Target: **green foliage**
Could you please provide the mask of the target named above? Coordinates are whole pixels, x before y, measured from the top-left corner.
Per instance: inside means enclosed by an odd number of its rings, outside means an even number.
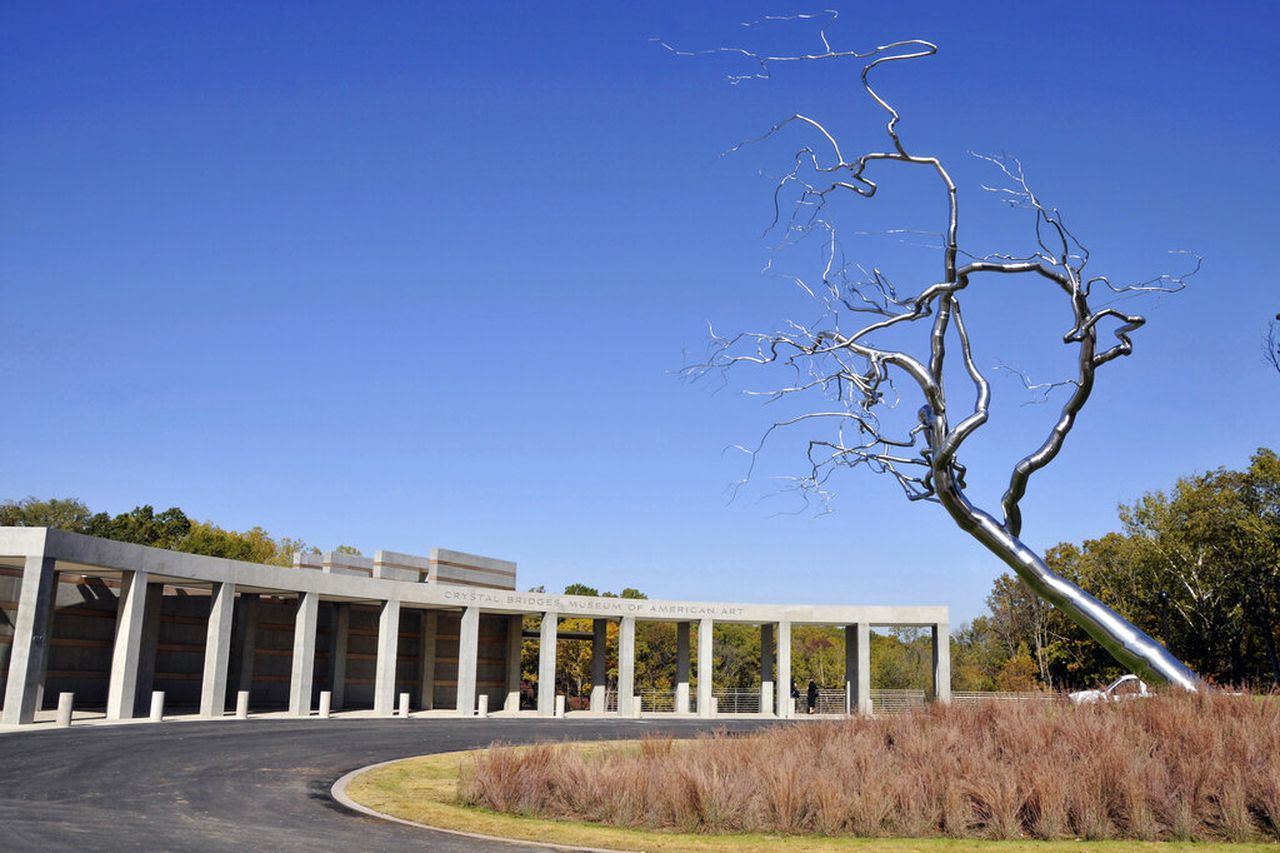
[[[277,540],[261,527],[256,526],[245,532],[226,530],[208,522],[193,521],[181,508],[172,507],[157,513],[151,505],[142,505],[114,516],[102,512],[92,513],[83,501],[74,498],[41,500],[30,496],[20,501],[9,500],[0,505],[0,526],[36,526],[51,527],[113,540],[210,556],[275,565],[291,565],[294,554],[318,550],[298,539],[283,537]],[[339,545],[339,552],[359,554],[358,549]]]
[[[1279,684],[1280,608],[1280,458],[1271,450],[1259,449],[1245,471],[1218,470],[1179,479],[1171,490],[1150,492],[1118,512],[1124,529],[1078,545],[1062,543],[1046,552],[1046,563],[1065,577],[1082,586],[1166,646],[1201,675],[1220,682],[1264,688]],[[969,683],[992,683],[1009,676],[1009,665],[1021,672],[1026,661],[1010,664],[1024,645],[1036,671],[1036,682],[1049,687],[1091,686],[1122,674],[1123,670],[1075,624],[1037,599],[1021,581],[1007,574],[999,576],[987,601],[991,614],[958,631],[956,647],[957,674]]]
[[[0,526],[50,527],[77,532],[87,532],[87,527],[91,514],[87,506],[78,499],[60,499],[40,500],[34,497],[28,497],[20,501],[9,500],[0,505]]]

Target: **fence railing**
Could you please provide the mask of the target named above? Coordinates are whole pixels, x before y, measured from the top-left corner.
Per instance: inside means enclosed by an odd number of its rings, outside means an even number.
[[[925,706],[928,696],[927,691],[919,689],[873,689],[871,693],[872,711],[877,714],[893,714],[904,713]],[[716,701],[717,714],[759,714],[761,709],[761,690],[757,688],[747,688],[714,690],[712,695]],[[988,701],[1007,702],[1029,702],[1062,701],[1063,694],[1041,691],[1024,692],[952,691],[952,702],[958,704],[970,704]],[[671,690],[645,690],[635,693],[641,699],[642,713],[670,713],[675,711],[675,693]],[[838,688],[824,688],[819,690],[814,713],[822,715],[840,715],[847,713],[846,691]],[[605,695],[605,710],[612,713],[618,710],[617,692],[610,688]],[[801,691],[796,703],[796,714],[803,715],[807,714],[807,692]],[[695,689],[690,691],[689,709],[692,714],[697,712],[697,697]]]
[[[887,714],[904,713],[924,706],[926,698],[926,691],[911,689],[872,689],[871,694],[872,713],[877,714]]]
[[[952,691],[952,703],[962,704],[967,703],[977,703],[987,701],[1012,702],[1050,702],[1063,700],[1063,694],[1057,692],[1039,691],[1017,692],[979,691]]]

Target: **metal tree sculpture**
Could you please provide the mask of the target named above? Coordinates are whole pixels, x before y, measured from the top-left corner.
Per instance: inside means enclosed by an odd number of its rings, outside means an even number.
[[[1268,332],[1264,342],[1264,349],[1265,355],[1269,363],[1280,373],[1280,314],[1277,314],[1274,321],[1270,324]]]
[[[861,465],[896,478],[910,500],[940,503],[958,525],[1015,571],[1037,594],[1065,613],[1125,666],[1147,678],[1196,690],[1201,680],[1161,645],[1110,608],[1051,569],[1037,552],[1021,541],[1021,503],[1031,478],[1057,456],[1093,389],[1097,370],[1132,350],[1130,334],[1144,324],[1144,318],[1112,307],[1090,305],[1095,292],[1111,296],[1181,290],[1186,276],[1165,275],[1133,285],[1115,287],[1106,277],[1085,275],[1088,252],[1075,238],[1056,209],[1045,205],[1029,187],[1017,161],[988,157],[1010,184],[997,190],[1009,203],[1034,212],[1036,248],[1024,256],[1001,254],[975,256],[963,251],[957,241],[958,201],[956,185],[938,158],[911,152],[898,131],[899,114],[870,84],[870,74],[883,64],[927,58],[938,51],[933,43],[915,39],[890,43],[865,52],[834,50],[821,30],[821,53],[770,56],[737,47],[696,52],[729,54],[754,62],[753,73],[729,77],[732,83],[768,77],[775,62],[867,60],[860,75],[863,89],[887,115],[888,149],[847,158],[833,134],[812,116],[795,114],[773,126],[760,140],[797,126],[815,134],[817,148],[803,146],[775,191],[775,201],[787,190],[797,191],[795,208],[784,224],[789,243],[817,233],[827,247],[820,285],[812,287],[799,278],[792,279],[821,305],[821,318],[813,324],[787,323],[783,331],[715,336],[707,360],[685,369],[692,378],[746,364],[787,366],[797,379],[769,393],[774,399],[808,393],[824,397],[824,407],[776,423],[765,433],[806,422],[831,421],[834,435],[807,443],[811,470],[801,480],[803,489],[820,492],[834,469]],[[1062,343],[1074,348],[1075,378],[1054,386],[1070,387],[1069,395],[1048,435],[1013,467],[998,513],[978,507],[966,496],[965,469],[958,457],[965,442],[988,421],[992,388],[974,359],[960,304],[970,285],[989,275],[1033,278],[1058,293],[1071,323]],[[947,196],[947,225],[942,237],[942,278],[903,296],[879,270],[860,273],[843,260],[834,224],[824,215],[829,200],[844,192],[871,199],[878,189],[867,168],[879,162],[932,169]],[[923,398],[916,419],[895,434],[880,417],[898,398],[894,382],[905,379]],[[918,356],[873,342],[914,324],[928,327]],[[944,373],[950,341],[956,344],[962,371],[953,371],[974,396],[973,405],[957,405]],[[1099,341],[1104,322],[1111,328],[1111,342]],[[823,16],[802,15],[767,20],[802,20]],[[695,54],[662,44],[677,55]]]

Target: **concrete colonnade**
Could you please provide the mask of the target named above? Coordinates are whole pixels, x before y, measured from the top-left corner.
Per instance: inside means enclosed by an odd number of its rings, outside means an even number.
[[[5,568],[10,606],[5,613],[13,627],[0,723],[21,724],[33,722],[46,676],[59,572],[68,568],[87,579],[120,578],[106,679],[106,715],[110,720],[134,717],[138,693],[148,691],[157,669],[156,651],[164,586],[208,589],[207,621],[203,627],[203,662],[191,665],[199,685],[199,714],[214,717],[224,715],[230,695],[254,688],[255,658],[289,655],[287,714],[304,717],[312,713],[317,678],[330,689],[333,711],[350,704],[352,677],[348,647],[352,634],[352,606],[378,608],[372,700],[375,715],[395,714],[401,653],[418,656],[416,672],[405,672],[405,681],[415,685],[418,708],[433,709],[437,689],[449,690],[448,669],[437,678],[437,663],[451,659],[440,643],[452,643],[452,634],[441,637],[442,613],[457,614],[457,662],[455,714],[474,716],[482,686],[486,697],[498,697],[504,711],[519,712],[524,616],[541,613],[537,714],[553,717],[557,707],[555,676],[559,621],[569,617],[591,619],[591,711],[605,712],[609,621],[617,623],[617,712],[624,717],[637,714],[636,663],[638,620],[676,624],[674,711],[684,714],[694,710],[690,687],[697,666],[696,713],[713,716],[713,641],[716,621],[760,625],[760,714],[792,716],[792,624],[843,625],[846,639],[845,680],[851,712],[872,712],[870,685],[871,626],[903,624],[930,628],[933,641],[933,697],[949,701],[950,661],[946,608],[707,604],[651,600],[623,602],[586,596],[530,594],[393,577],[394,564],[375,565],[373,576],[257,565],[166,551],[43,529],[0,528],[0,562]],[[295,597],[291,626],[264,614],[263,596]],[[327,668],[316,674],[321,604],[328,620]],[[417,631],[417,649],[400,645],[404,623]],[[292,645],[282,650],[280,632],[291,629]],[[270,681],[284,681],[280,667],[271,667]],[[265,645],[263,629],[278,632]],[[199,640],[188,640],[185,648],[199,650]],[[191,625],[189,603],[181,623]],[[276,702],[285,697],[273,687]]]

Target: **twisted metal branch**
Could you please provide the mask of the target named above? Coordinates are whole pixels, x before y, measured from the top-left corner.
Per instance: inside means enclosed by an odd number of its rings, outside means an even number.
[[[808,441],[809,474],[793,480],[803,499],[828,499],[827,481],[838,467],[862,467],[894,477],[909,500],[941,503],[955,521],[1016,571],[1038,595],[1063,610],[1126,665],[1144,675],[1195,689],[1200,679],[1154,641],[1083,590],[1052,572],[1038,554],[1021,542],[1022,502],[1032,477],[1057,457],[1091,394],[1098,368],[1132,352],[1131,336],[1146,320],[1112,306],[1122,298],[1179,291],[1199,268],[1198,256],[1191,271],[1116,287],[1106,276],[1085,276],[1089,252],[1068,227],[1060,211],[1044,203],[1030,187],[1021,163],[1011,157],[979,155],[1003,177],[1004,185],[984,187],[1012,207],[1033,213],[1035,249],[1027,255],[971,254],[958,246],[958,189],[939,158],[913,152],[900,135],[900,112],[870,84],[872,71],[889,63],[923,59],[937,54],[937,45],[918,39],[900,40],[865,51],[834,50],[825,30],[836,12],[768,18],[744,25],[752,28],[775,22],[821,22],[818,52],[777,55],[730,47],[690,52],[659,43],[677,56],[728,55],[755,63],[754,73],[729,75],[730,83],[769,79],[772,64],[806,61],[865,61],[859,79],[864,92],[887,116],[888,148],[847,158],[837,138],[815,117],[797,113],[780,120],[760,135],[732,147],[727,154],[794,129],[816,134],[818,147],[802,145],[774,189],[774,219],[767,231],[784,230],[775,252],[814,236],[822,241],[823,262],[819,278],[811,282],[778,269],[772,258],[763,272],[790,281],[821,308],[815,323],[786,322],[779,331],[711,337],[706,359],[683,370],[690,379],[728,371],[743,364],[784,366],[795,379],[779,387],[753,393],[773,402],[796,395],[820,395],[825,402],[815,410],[774,422],[754,448],[740,448],[750,456],[746,483],[766,442],[780,430],[817,422],[834,423],[834,436]],[[1071,389],[1056,421],[1038,445],[1014,465],[1001,504],[1001,519],[973,505],[964,493],[966,470],[958,458],[965,442],[990,419],[991,385],[977,364],[960,304],[969,284],[991,274],[1042,282],[1069,305],[1071,322],[1061,341],[1076,352],[1075,377],[1038,387]],[[941,234],[941,277],[907,296],[878,268],[867,269],[847,261],[834,222],[826,214],[827,200],[844,192],[871,199],[879,187],[866,171],[880,162],[926,166],[934,172],[946,196],[946,225]],[[898,404],[895,378],[905,378],[923,398],[915,423],[900,433],[885,428],[879,413]],[[956,343],[966,383],[972,387],[973,405],[949,412],[947,358],[949,342]],[[925,357],[872,342],[923,320],[929,323]],[[1110,297],[1106,304],[1090,304],[1096,285]],[[790,215],[784,215],[784,197],[794,194]],[[1112,343],[1099,343],[1100,334],[1110,334]]]

